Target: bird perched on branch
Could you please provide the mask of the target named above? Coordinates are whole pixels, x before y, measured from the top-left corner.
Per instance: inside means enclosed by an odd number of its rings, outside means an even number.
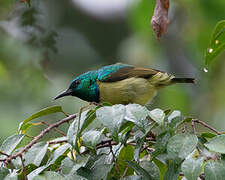
[[[74,96],[78,97],[83,100],[90,102],[94,102],[99,103],[104,102],[108,102],[112,104],[124,104],[135,103],[143,105],[149,103],[156,94],[158,89],[170,85],[177,83],[194,83],[194,78],[176,78],[172,75],[168,74],[165,72],[153,69],[137,67],[130,65],[118,63],[112,65],[106,66],[94,71],[89,71],[76,77],[71,83],[68,89],[58,95],[55,99],[57,99],[66,96]]]

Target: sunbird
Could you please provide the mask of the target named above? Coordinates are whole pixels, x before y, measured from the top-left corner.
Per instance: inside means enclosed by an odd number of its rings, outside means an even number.
[[[193,78],[178,78],[165,72],[159,70],[148,68],[136,67],[131,65],[118,63],[111,65],[105,66],[97,70],[89,71],[80,75],[73,79],[68,89],[60,93],[55,99],[55,100],[65,96],[74,96],[78,97],[83,100],[90,102],[99,103],[108,102],[112,104],[126,104],[133,103],[143,105],[145,105],[150,102],[157,92],[157,90],[163,87],[177,83],[194,83],[195,79]]]

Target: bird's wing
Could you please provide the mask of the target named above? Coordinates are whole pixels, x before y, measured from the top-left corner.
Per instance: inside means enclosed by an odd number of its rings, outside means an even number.
[[[107,67],[110,69],[105,68],[107,69],[101,73],[99,73],[98,80],[102,82],[114,82],[122,80],[133,77],[145,78],[149,78],[153,76],[154,75],[159,72],[158,70],[146,68],[141,68],[128,65],[122,64],[116,64],[112,66]],[[119,68],[116,66],[120,65],[120,67]],[[116,70],[112,68],[117,68]],[[116,67],[113,67],[114,66]]]

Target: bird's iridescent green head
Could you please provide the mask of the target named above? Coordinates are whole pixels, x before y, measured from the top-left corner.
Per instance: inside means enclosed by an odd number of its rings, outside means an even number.
[[[58,99],[65,96],[75,96],[80,98],[86,101],[91,102],[99,102],[99,91],[98,86],[96,81],[97,77],[97,72],[95,71],[89,71],[89,72],[82,74],[74,79],[71,83],[68,89],[59,94],[55,99]]]

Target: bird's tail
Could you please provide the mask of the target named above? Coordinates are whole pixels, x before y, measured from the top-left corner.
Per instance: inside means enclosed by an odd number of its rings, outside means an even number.
[[[195,79],[193,78],[174,78],[170,81],[173,83],[195,83]]]

